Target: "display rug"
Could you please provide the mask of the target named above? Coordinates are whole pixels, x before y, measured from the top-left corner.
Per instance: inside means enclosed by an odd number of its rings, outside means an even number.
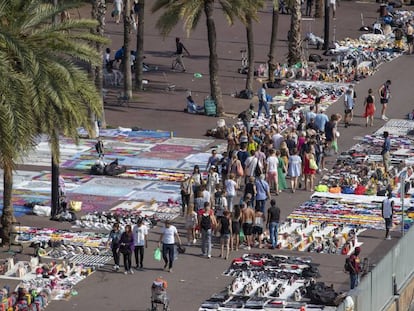
[[[233,278],[230,284],[221,292],[213,295],[201,304],[199,311],[216,310],[320,310],[336,310],[336,306],[340,303],[341,297],[333,288],[321,282],[316,282],[315,279],[319,277],[318,265],[313,263],[310,258],[292,257],[263,253],[265,254],[245,254],[241,257],[233,260],[230,266],[223,274]]]

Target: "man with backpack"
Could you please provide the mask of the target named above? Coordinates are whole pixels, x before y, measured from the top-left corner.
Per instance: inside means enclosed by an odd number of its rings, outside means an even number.
[[[358,286],[361,270],[361,261],[359,256],[361,251],[360,247],[355,247],[355,249],[352,255],[347,258],[345,264],[344,268],[346,272],[348,272],[350,276],[350,288],[351,290]]]
[[[217,222],[213,212],[211,209],[209,202],[204,202],[204,208],[200,212],[200,217],[198,217],[199,221],[199,226],[201,233],[202,241],[201,246],[202,252],[202,256],[206,256],[211,259],[212,237],[212,229],[216,228]]]

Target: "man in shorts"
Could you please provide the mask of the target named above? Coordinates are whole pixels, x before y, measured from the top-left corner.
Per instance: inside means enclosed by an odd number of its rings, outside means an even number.
[[[246,245],[246,250],[250,250],[252,246],[252,236],[253,222],[255,217],[255,213],[253,209],[250,207],[246,207],[248,206],[244,203],[243,202],[241,211],[242,213],[241,219],[242,221],[242,226],[243,232],[246,238],[246,242],[247,246]]]

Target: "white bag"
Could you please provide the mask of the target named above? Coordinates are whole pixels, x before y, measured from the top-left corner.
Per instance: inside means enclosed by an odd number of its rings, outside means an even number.
[[[35,215],[49,217],[51,216],[51,207],[49,206],[45,206],[35,205],[33,208],[33,212]]]

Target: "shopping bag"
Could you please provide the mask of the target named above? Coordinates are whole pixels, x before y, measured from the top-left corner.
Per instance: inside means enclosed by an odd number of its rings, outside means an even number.
[[[160,248],[156,248],[154,251],[154,259],[157,261],[161,261],[161,257],[162,257]]]
[[[240,230],[239,237],[241,243],[244,242],[245,238],[245,236],[243,230]]]
[[[317,164],[315,160],[316,159],[311,158],[309,161],[309,168],[312,169],[317,170],[318,168]]]

